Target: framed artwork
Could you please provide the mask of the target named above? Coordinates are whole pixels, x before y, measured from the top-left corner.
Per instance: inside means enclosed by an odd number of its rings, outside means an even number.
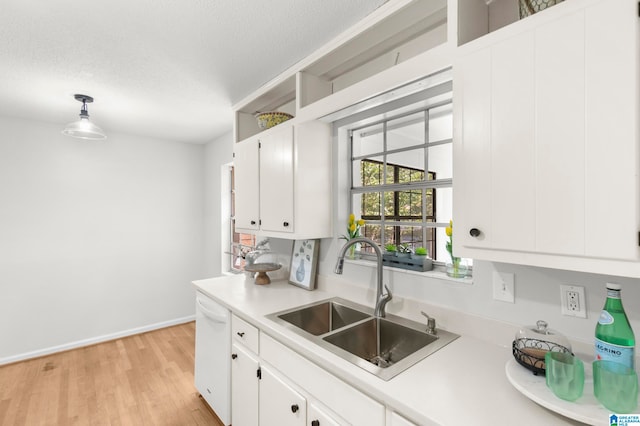
[[[319,240],[308,239],[310,240],[295,240],[293,244],[290,266],[289,283],[298,286],[307,290],[311,290],[315,289],[319,247]]]

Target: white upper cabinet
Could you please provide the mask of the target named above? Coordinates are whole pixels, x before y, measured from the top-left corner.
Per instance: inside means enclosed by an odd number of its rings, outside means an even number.
[[[281,129],[277,129],[260,138],[260,207],[261,229],[265,231],[288,232],[294,232],[294,184],[293,127],[288,126]]]
[[[638,131],[638,29],[637,2],[632,0],[571,1],[570,7],[555,7],[536,16],[476,40],[461,48],[454,65],[454,213],[455,251],[457,255],[473,258],[640,277],[638,237],[640,213]]]
[[[260,178],[259,159],[259,139],[253,138],[234,145],[234,170],[235,204],[234,208],[235,212],[235,223],[237,228],[255,231],[259,229]]]
[[[331,134],[329,125],[318,121],[313,121],[293,126],[288,123],[284,123],[264,133],[235,144],[235,171],[236,175],[235,190],[236,204],[235,209],[236,227],[239,231],[282,238],[300,239],[307,238],[324,238],[332,236],[331,208],[332,202]]]

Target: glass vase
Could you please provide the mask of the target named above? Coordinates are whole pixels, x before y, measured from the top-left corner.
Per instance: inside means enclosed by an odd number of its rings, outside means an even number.
[[[360,257],[360,245],[361,244],[357,243],[348,248],[347,253],[347,258],[352,260],[361,258]]]
[[[447,276],[454,278],[463,278],[467,276],[468,272],[468,267],[466,263],[461,258],[457,257],[453,257],[451,261],[446,263],[446,272]]]

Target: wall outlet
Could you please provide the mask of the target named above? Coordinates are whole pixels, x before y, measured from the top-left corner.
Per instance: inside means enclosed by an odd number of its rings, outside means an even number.
[[[560,285],[561,295],[561,311],[563,315],[576,317],[587,318],[586,309],[586,304],[585,291],[583,286],[578,286]]]
[[[514,282],[514,273],[508,273],[493,271],[493,298],[504,302],[515,303]]]

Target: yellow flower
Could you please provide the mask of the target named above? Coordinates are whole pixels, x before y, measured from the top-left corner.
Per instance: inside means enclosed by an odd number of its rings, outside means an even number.
[[[361,219],[357,221],[358,226],[364,226],[365,222],[365,220]]]
[[[355,221],[355,216],[352,212],[349,217],[349,225],[353,224]]]
[[[446,227],[445,230],[446,235],[450,237],[452,236],[452,227],[450,226],[448,227]]]
[[[354,232],[356,229],[356,225],[355,223],[351,223],[349,226],[349,230],[352,232]]]

